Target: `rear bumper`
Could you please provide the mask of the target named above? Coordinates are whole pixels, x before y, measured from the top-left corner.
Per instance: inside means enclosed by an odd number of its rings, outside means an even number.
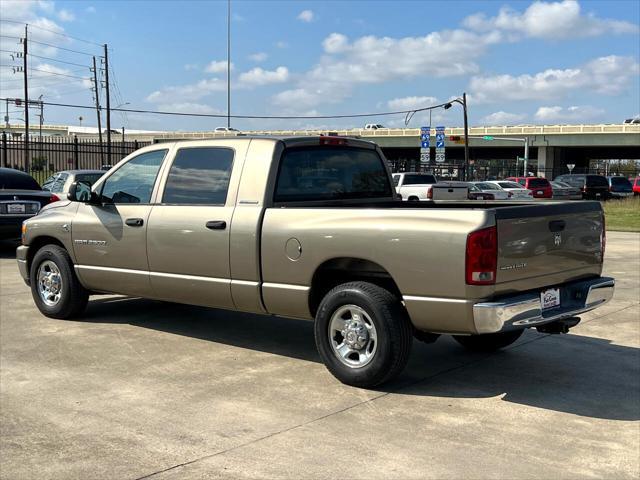
[[[532,327],[578,315],[603,305],[613,297],[615,282],[613,278],[599,277],[593,279],[578,281],[560,285],[560,307],[542,311],[539,291],[506,297],[496,301],[476,303],[473,307],[473,318],[477,333],[488,333]]]
[[[29,285],[29,271],[28,267],[27,262],[29,247],[24,245],[22,245],[17,248],[16,253],[16,258],[20,274],[27,285]]]

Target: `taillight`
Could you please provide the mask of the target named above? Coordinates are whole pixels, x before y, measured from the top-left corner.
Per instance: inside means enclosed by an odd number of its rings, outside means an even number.
[[[608,190],[611,192],[613,191],[613,187],[611,186],[610,185]]]
[[[486,285],[495,284],[497,265],[497,229],[495,225],[487,228],[470,233],[467,238],[466,249],[466,283],[470,285]]]
[[[427,192],[427,198],[429,199],[433,199],[433,189],[432,187],[428,187]]]
[[[587,189],[586,185],[581,187],[581,192],[586,193]]]
[[[55,201],[60,201],[60,199],[57,195],[53,194],[51,194],[50,197],[50,203],[57,202]]]
[[[344,138],[332,136],[321,136],[320,135],[319,140],[320,145],[345,145],[349,142]]]

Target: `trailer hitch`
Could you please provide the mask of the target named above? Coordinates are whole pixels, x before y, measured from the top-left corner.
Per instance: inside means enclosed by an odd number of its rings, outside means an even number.
[[[576,326],[580,321],[580,317],[571,317],[569,318],[555,321],[536,327],[537,331],[541,333],[552,334],[564,334],[568,333],[570,329]]]

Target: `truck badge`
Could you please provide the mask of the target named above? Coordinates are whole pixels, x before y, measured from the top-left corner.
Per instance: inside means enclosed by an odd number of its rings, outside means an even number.
[[[560,233],[556,233],[554,236],[554,242],[555,246],[560,246],[562,241],[561,235]]]

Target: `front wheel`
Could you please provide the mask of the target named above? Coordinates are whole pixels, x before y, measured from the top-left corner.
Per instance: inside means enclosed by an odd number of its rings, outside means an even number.
[[[408,316],[398,299],[388,291],[376,285],[366,282],[352,282],[337,286],[326,295],[319,306],[315,322],[315,340],[318,351],[326,367],[337,379],[346,384],[364,388],[370,388],[386,382],[399,374],[405,366],[409,357],[412,341],[412,329]]]
[[[37,308],[47,317],[63,319],[73,318],[79,315],[85,310],[88,300],[88,292],[80,283],[73,269],[73,264],[67,250],[57,245],[46,245],[37,251],[31,265],[30,274],[32,295]]]
[[[468,350],[479,352],[490,352],[498,350],[512,344],[523,334],[524,329],[511,331],[467,336],[463,336],[453,335],[454,339]]]

